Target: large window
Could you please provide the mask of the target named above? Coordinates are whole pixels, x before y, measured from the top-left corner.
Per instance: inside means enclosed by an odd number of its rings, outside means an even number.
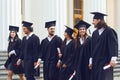
[[[73,21],[74,19],[74,25],[76,25],[79,21],[83,19],[83,0],[74,0],[74,4],[73,2],[74,6],[74,9],[73,7],[74,12],[73,10],[74,14],[73,17],[74,17]],[[73,35],[74,37],[75,39],[78,33],[78,31],[75,27],[74,30],[75,31]]]
[[[79,21],[79,20],[83,19],[83,0],[74,0],[74,25],[78,23]]]

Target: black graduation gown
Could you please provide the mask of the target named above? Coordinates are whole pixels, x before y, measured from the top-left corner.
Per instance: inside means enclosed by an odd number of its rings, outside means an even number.
[[[32,36],[27,39],[26,40],[26,36],[24,37],[23,38],[22,42],[22,46],[21,50],[22,48],[21,52],[22,50],[21,55],[21,59],[23,59],[24,64],[24,68],[25,76],[28,77],[34,77],[35,75],[34,71],[35,72],[34,66],[34,62],[37,62],[39,52],[40,42],[39,38],[34,34]]]
[[[118,44],[117,35],[115,31],[109,27],[108,27],[101,33],[103,34],[99,35],[98,30],[96,30],[93,32],[92,39],[92,56],[93,60],[92,65],[93,65],[92,70],[92,80],[113,80],[113,68],[110,68],[106,70],[103,70],[103,67],[108,64],[110,63],[112,55],[113,56],[118,56]]]
[[[43,65],[44,76],[44,80],[58,80],[59,69],[56,67],[58,60],[59,60],[57,48],[60,48],[62,44],[62,39],[56,35],[55,35],[50,42],[48,39],[48,38],[43,39],[41,43],[41,50],[40,59],[41,57],[44,62]]]
[[[12,43],[12,41],[9,41],[8,48],[8,53],[14,50],[16,54],[17,55],[13,54],[12,53],[11,57],[8,57],[8,58],[5,64],[4,64],[6,68],[6,69],[11,70],[14,72],[12,73],[18,74],[22,74],[24,70],[23,71],[23,67],[22,64],[18,66],[16,64],[17,61],[20,56],[21,43],[21,39],[17,38],[19,39],[15,39]]]
[[[89,59],[91,55],[91,37],[88,37],[82,45],[81,46],[80,40],[76,49],[75,56],[75,67],[74,67],[76,71],[75,80],[90,80],[90,71],[88,66],[89,64]]]
[[[68,80],[70,78],[74,71],[73,67],[74,57],[75,53],[74,55],[75,49],[75,41],[74,40],[70,41],[66,46],[65,44],[62,50],[62,55],[63,53],[62,60],[62,64],[66,64],[68,66],[65,68],[61,67],[60,73],[59,80]]]

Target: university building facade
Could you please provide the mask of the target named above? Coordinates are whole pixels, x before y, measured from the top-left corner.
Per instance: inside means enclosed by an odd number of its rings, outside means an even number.
[[[34,33],[38,35],[40,38],[41,39],[45,38],[47,35],[47,30],[43,27],[45,26],[45,22],[53,20],[56,20],[57,22],[56,30],[56,34],[64,38],[63,35],[65,29],[64,25],[66,25],[73,28],[73,27],[78,21],[82,19],[92,24],[93,17],[94,16],[89,13],[95,11],[96,11],[108,14],[108,15],[105,19],[108,25],[115,29],[117,31],[119,39],[120,37],[120,17],[119,19],[120,13],[120,9],[119,11],[120,4],[120,0],[0,0],[0,38],[1,36],[0,43],[0,51],[6,51],[7,49],[8,40],[9,30],[8,31],[9,25],[15,25],[20,27],[20,33],[19,31],[20,38],[22,38],[24,34],[23,35],[21,21],[24,20],[29,21],[34,23],[33,28],[34,26]],[[89,30],[92,32],[95,30],[93,26],[93,24]]]

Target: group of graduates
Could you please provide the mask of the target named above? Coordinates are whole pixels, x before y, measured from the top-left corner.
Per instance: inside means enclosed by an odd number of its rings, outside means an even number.
[[[33,33],[33,26],[32,28],[33,23],[25,21],[22,22],[23,26],[23,32],[27,35],[25,36],[24,36],[22,40],[18,37],[17,33],[19,30],[19,28],[15,26],[9,26],[10,33],[9,37],[8,52],[8,59],[5,64],[6,69],[8,72],[8,79],[6,80],[12,80],[12,73],[17,74],[20,76],[20,80],[24,80],[24,75],[22,74],[26,74],[25,75],[26,80],[35,80],[35,77],[34,79],[36,69],[39,69],[42,60],[43,62],[43,74],[44,80],[113,80],[113,67],[116,65],[117,61],[116,61],[118,54],[118,42],[117,33],[105,23],[104,19],[105,18],[103,17],[108,15],[98,12],[93,12],[90,14],[94,14],[93,20],[93,24],[95,27],[97,29],[93,32],[92,37],[87,34],[87,30],[91,25],[85,21],[81,20],[73,27],[78,30],[78,34],[75,39],[73,36],[74,30],[67,26],[66,27],[65,25],[66,29],[64,33],[65,40],[64,38],[64,42],[59,36],[55,35],[55,31],[56,21],[52,21],[48,22],[45,23],[45,28],[47,28],[48,32],[48,37],[47,37],[40,42],[40,40],[38,36]],[[109,65],[109,68],[104,69],[105,65]]]

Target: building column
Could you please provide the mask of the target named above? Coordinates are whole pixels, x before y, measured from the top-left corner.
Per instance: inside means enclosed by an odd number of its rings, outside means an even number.
[[[116,0],[107,0],[107,6],[106,4],[107,10],[106,9],[107,13],[108,16],[107,17],[107,24],[111,27],[115,29],[116,29],[116,20],[117,22],[116,17]],[[111,4],[112,4],[112,5],[111,6]]]
[[[12,25],[21,26],[21,0],[0,0],[0,19],[1,17],[0,21],[1,19],[0,24],[0,28],[1,26],[0,33],[1,38],[0,40],[0,44],[1,48],[0,46],[0,51],[6,51],[7,49],[8,42],[9,30],[9,25]]]
[[[116,29],[118,36],[118,40],[120,46],[120,17],[119,19],[120,13],[120,8],[119,10],[120,6],[120,0],[116,0],[116,15],[115,13],[116,17]],[[120,47],[119,45],[119,49],[120,51]]]
[[[67,18],[67,25],[72,28],[73,28],[74,20],[73,22],[74,19],[73,13],[74,14],[73,8],[74,10],[73,6],[74,2],[73,0],[67,0],[67,4],[66,2],[67,8],[66,6],[67,14],[66,12]]]
[[[67,0],[56,0],[56,18],[57,22],[56,35],[57,33],[60,37],[64,38],[64,30],[66,29],[65,26],[65,25],[69,26],[67,21],[68,21],[67,17],[68,19],[67,10]]]
[[[89,13],[91,12],[95,12],[93,11],[97,12],[98,11],[99,12],[106,13],[106,0],[84,0],[84,8],[83,6],[84,12],[83,11],[84,15],[84,18],[83,19],[92,24],[93,19],[93,15]],[[91,33],[95,30],[93,24],[90,28]]]
[[[120,13],[120,9],[119,11],[120,4],[120,0],[107,0],[107,14],[108,14],[107,18],[107,22],[108,26],[112,27],[113,28],[114,28],[118,35],[118,46],[120,43],[120,17],[119,19]],[[120,51],[120,46],[119,49]],[[112,4],[112,5],[111,6],[111,4]]]
[[[33,25],[35,34],[36,34],[42,39],[46,37],[48,35],[47,30],[46,28],[45,30],[45,22],[53,20],[56,20],[57,21],[56,26],[56,34],[63,38],[64,29],[65,29],[64,25],[67,25],[67,19],[68,15],[66,14],[67,12],[67,0],[35,0],[37,1],[31,0],[23,0],[22,6],[23,16],[23,20],[25,20],[30,21],[34,23]]]

